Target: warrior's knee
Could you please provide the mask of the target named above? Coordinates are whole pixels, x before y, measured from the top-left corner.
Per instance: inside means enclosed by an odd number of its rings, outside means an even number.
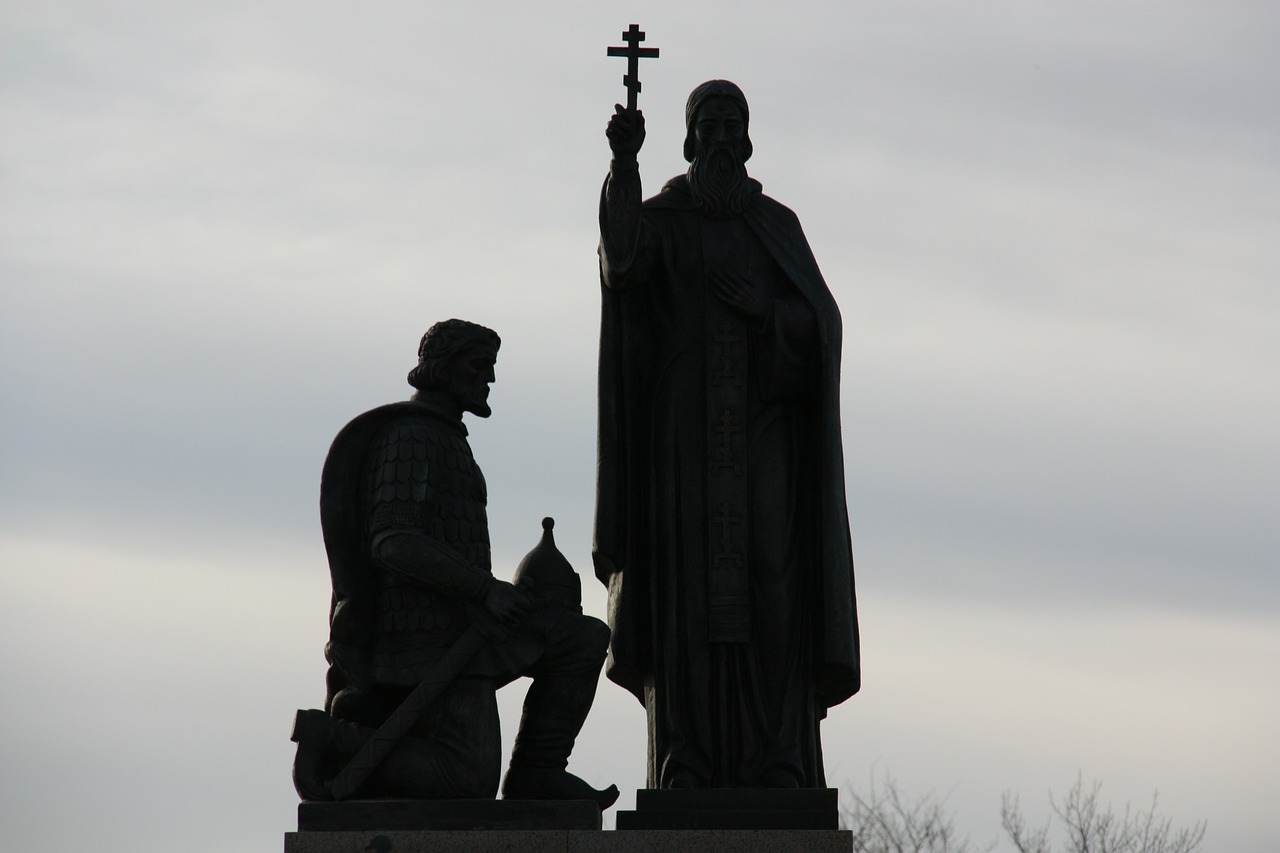
[[[593,617],[585,615],[579,615],[575,621],[574,640],[578,658],[584,662],[589,661],[597,667],[602,664],[606,656],[611,635],[609,627],[602,621]]]
[[[332,716],[336,719],[374,728],[379,727],[395,709],[403,698],[403,693],[394,693],[384,690],[347,686],[338,692],[331,701],[330,710]]]
[[[579,673],[589,671],[594,675],[599,672],[606,656],[610,637],[610,630],[606,624],[597,619],[575,611],[564,615],[560,621],[537,667],[540,672],[569,673]]]
[[[607,652],[611,636],[611,631],[607,624],[600,620],[589,616],[584,616],[588,626],[583,630],[588,636],[586,643],[590,648],[598,650],[599,657],[603,660]]]

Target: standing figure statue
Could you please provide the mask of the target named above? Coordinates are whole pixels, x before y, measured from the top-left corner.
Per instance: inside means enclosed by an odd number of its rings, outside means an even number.
[[[507,799],[592,799],[604,809],[618,797],[615,786],[599,792],[566,770],[567,760],[593,700],[608,641],[605,623],[582,614],[577,576],[555,547],[548,518],[542,542],[522,563],[518,573],[532,579],[515,585],[492,576],[485,480],[472,455],[462,414],[489,417],[488,393],[500,340],[492,330],[464,321],[450,320],[433,325],[421,340],[418,364],[407,377],[417,391],[410,401],[379,407],[356,418],[337,435],[326,460],[321,487],[321,516],[333,587],[325,709],[298,712],[293,738],[299,746],[293,775],[301,797],[311,800],[357,797],[440,798],[492,798],[498,792],[502,753],[495,690],[519,676],[533,677],[502,792]]]
[[[636,156],[645,137],[642,112],[618,106],[606,130],[613,158],[600,203],[602,307],[599,385],[598,487],[594,553],[596,574],[608,588],[611,640],[607,674],[646,705],[649,722],[649,788],[826,787],[818,726],[826,711],[858,691],[860,680],[853,568],[845,498],[839,407],[841,319],[794,213],[762,192],[743,166],[752,153],[745,96],[735,84],[717,79],[695,88],[687,103],[684,154],[691,167],[643,204]]]

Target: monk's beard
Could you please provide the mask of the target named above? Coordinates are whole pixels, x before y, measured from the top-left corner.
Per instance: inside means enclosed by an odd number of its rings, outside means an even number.
[[[748,178],[743,160],[730,148],[720,147],[707,152],[699,152],[690,165],[688,172],[688,180],[694,206],[711,219],[728,219],[738,217],[747,209],[754,196],[753,183]]]

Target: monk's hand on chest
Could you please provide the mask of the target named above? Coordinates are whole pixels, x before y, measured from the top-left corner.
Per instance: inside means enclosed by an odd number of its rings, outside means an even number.
[[[708,277],[712,292],[724,302],[752,321],[761,322],[767,319],[770,308],[770,301],[763,295],[761,287],[747,276],[718,270],[710,273]]]

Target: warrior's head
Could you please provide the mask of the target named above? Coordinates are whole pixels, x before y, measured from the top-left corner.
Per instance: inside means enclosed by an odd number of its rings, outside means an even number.
[[[691,93],[686,106],[686,136],[683,155],[689,163],[688,179],[695,206],[713,218],[727,218],[740,215],[750,203],[755,193],[754,185],[748,180],[745,165],[753,150],[748,133],[749,111],[745,96],[736,84],[723,80],[713,80],[702,84]]]
[[[418,351],[419,363],[408,375],[408,383],[419,390],[418,398],[431,397],[450,403],[460,413],[468,412],[486,418],[492,413],[488,404],[489,384],[495,381],[494,366],[501,341],[495,331],[457,318],[435,323],[422,337]]]

